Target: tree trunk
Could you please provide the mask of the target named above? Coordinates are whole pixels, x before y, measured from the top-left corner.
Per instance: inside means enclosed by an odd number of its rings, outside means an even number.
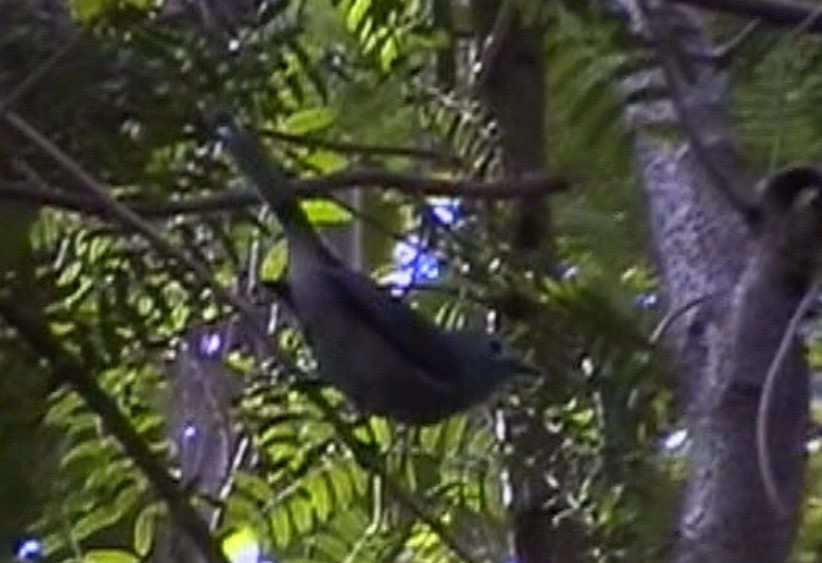
[[[542,28],[525,26],[513,6],[497,0],[474,0],[472,5],[481,51],[480,70],[477,80],[478,90],[495,121],[500,139],[503,171],[506,176],[518,177],[546,170],[547,152],[544,125],[547,97],[542,47]],[[525,407],[505,415],[505,439],[514,448],[508,463],[511,474],[513,533],[517,560],[523,563],[572,563],[583,560],[585,545],[577,524],[570,519],[555,518],[565,507],[556,505],[559,495],[547,482],[545,475],[555,474],[558,470],[553,452],[560,447],[559,441],[546,430],[541,419],[530,416]],[[515,228],[511,244],[519,259],[539,273],[553,272],[553,246],[550,208],[545,197],[519,201],[513,217]],[[545,397],[533,398],[544,407]],[[545,409],[537,406],[531,412],[541,412]]]
[[[803,448],[808,411],[808,375],[799,344],[794,341],[784,363],[770,413],[770,456],[782,498],[790,513],[782,518],[766,495],[757,458],[756,423],[765,377],[790,320],[807,287],[811,272],[798,273],[780,244],[785,224],[756,223],[737,202],[753,201],[753,189],[730,126],[725,74],[707,57],[693,56],[715,50],[696,13],[658,1],[639,5],[624,0],[620,13],[631,15],[631,31],[652,39],[662,68],[644,69],[623,81],[624,94],[634,94],[649,86],[665,86],[672,99],[629,106],[627,116],[635,131],[635,159],[646,201],[653,248],[671,312],[704,299],[672,327],[667,344],[679,381],[690,440],[688,479],[669,557],[673,562],[772,563],[785,561],[795,534],[804,461]],[[687,133],[679,142],[655,137],[648,126],[675,125]]]

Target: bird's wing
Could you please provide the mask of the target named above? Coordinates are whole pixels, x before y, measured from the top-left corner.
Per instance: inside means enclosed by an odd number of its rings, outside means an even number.
[[[323,275],[350,309],[351,313],[370,325],[375,333],[383,337],[401,353],[403,357],[418,367],[439,384],[448,383],[451,374],[456,377],[457,365],[452,344],[442,330],[435,326],[405,304],[379,288],[367,277],[343,267],[323,268]]]
[[[313,338],[310,330],[305,324],[300,322],[301,315],[293,296],[291,287],[287,281],[283,279],[275,280],[263,280],[260,284],[264,287],[281,303],[297,322],[304,337],[309,346],[314,346],[315,342]]]

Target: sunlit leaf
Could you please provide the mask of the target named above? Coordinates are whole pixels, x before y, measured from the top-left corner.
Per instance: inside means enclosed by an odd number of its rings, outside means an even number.
[[[354,0],[347,12],[346,23],[349,29],[354,30],[358,29],[362,23],[372,3],[372,0]]]
[[[122,514],[111,506],[107,504],[96,507],[73,523],[71,527],[73,538],[80,541],[101,530],[117,522],[120,518]]]
[[[139,563],[141,558],[131,553],[125,551],[109,549],[95,549],[87,552],[83,555],[82,563]]]
[[[150,550],[154,541],[155,535],[155,530],[159,516],[162,512],[162,506],[158,504],[151,504],[141,510],[135,521],[134,528],[134,548],[136,553],[141,556],[145,556]]]
[[[344,208],[334,201],[322,199],[313,199],[302,203],[303,207],[311,222],[319,226],[326,225],[336,225],[348,223],[352,218],[351,212]]]
[[[311,168],[316,170],[320,173],[327,174],[333,173],[345,169],[348,165],[349,160],[344,156],[336,152],[330,151],[317,150],[310,153],[304,160],[305,164]]]
[[[63,467],[69,466],[76,463],[80,463],[92,460],[98,463],[108,459],[112,454],[112,450],[111,445],[104,440],[88,440],[72,448],[69,452],[60,462]]]
[[[81,23],[86,23],[97,18],[109,7],[115,4],[115,0],[73,0],[71,3],[71,11],[72,17]]]
[[[271,248],[266,254],[260,267],[260,275],[263,280],[272,281],[282,279],[287,263],[287,251],[284,243],[280,241]]]
[[[291,134],[300,135],[315,132],[329,127],[334,121],[335,117],[334,112],[331,108],[324,107],[305,109],[290,115],[284,121],[281,126],[284,131]]]
[[[229,534],[222,542],[223,551],[233,563],[244,563],[252,561],[258,561],[260,549],[259,543],[253,530],[247,526],[243,526]]]
[[[288,511],[281,507],[277,507],[271,512],[270,519],[270,525],[275,536],[274,539],[277,545],[284,546],[288,545],[292,539],[293,535],[293,530]]]

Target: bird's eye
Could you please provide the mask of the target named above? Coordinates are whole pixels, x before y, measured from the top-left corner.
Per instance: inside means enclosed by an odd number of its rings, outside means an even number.
[[[490,339],[488,342],[488,348],[491,353],[495,355],[500,355],[503,351],[503,346],[501,341],[496,339]]]

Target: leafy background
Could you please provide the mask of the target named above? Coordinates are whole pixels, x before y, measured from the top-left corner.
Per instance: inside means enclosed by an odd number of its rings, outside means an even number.
[[[230,540],[243,530],[275,561],[456,561],[453,545],[475,547],[477,560],[504,561],[509,556],[507,467],[512,461],[484,411],[418,431],[353,415],[332,390],[309,395],[286,366],[309,361],[297,334],[285,327],[274,338],[278,356],[261,367],[255,349],[225,347],[219,359],[192,356],[184,366],[170,361],[180,344],[223,333],[229,312],[193,279],[141,239],[98,216],[2,203],[0,269],[18,299],[46,310],[51,328],[117,402],[143,437],[174,468],[179,462],[168,428],[184,432],[187,422],[173,419],[181,404],[179,371],[206,375],[191,404],[200,427],[251,444],[255,455],[238,469],[223,507],[219,533]],[[493,127],[466,84],[438,84],[430,62],[454,37],[434,27],[423,3],[382,0],[262,2],[259,12],[239,12],[234,48],[205,31],[164,17],[148,0],[73,0],[70,23],[60,2],[17,2],[0,0],[0,85],[8,93],[53,53],[72,48],[13,108],[121,198],[162,206],[184,198],[203,198],[239,187],[204,118],[226,102],[265,133],[274,157],[299,176],[318,176],[363,165],[442,178],[492,178],[500,171]],[[587,2],[519,3],[527,17],[544,28],[550,98],[548,122],[551,167],[575,178],[573,192],[556,197],[557,243],[567,274],[559,281],[528,282],[501,236],[510,225],[502,204],[460,203],[455,222],[432,221],[430,202],[386,189],[365,192],[358,213],[365,224],[365,266],[384,278],[395,268],[396,235],[428,248],[446,291],[415,291],[410,297],[437,322],[451,325],[477,318],[483,302],[500,306],[505,334],[551,374],[547,382],[516,382],[498,403],[514,410],[536,396],[550,448],[556,519],[583,537],[591,561],[657,561],[680,472],[678,457],[666,454],[659,442],[677,426],[664,367],[645,336],[654,323],[655,283],[645,261],[641,204],[634,189],[618,84],[624,76],[653,62],[625,42],[615,25]],[[165,520],[147,484],[76,395],[55,385],[10,332],[1,332],[0,365],[0,507],[0,545],[12,549],[25,536],[41,538],[49,560],[136,561],[149,551]],[[816,159],[819,152],[819,45],[796,34],[761,32],[733,59],[734,113],[750,156],[764,170],[788,161]],[[248,276],[275,279],[286,261],[276,226],[261,209],[237,205],[222,212],[152,217],[164,237],[208,266],[216,280],[237,288]],[[72,193],[77,180],[14,132],[0,132],[0,182],[36,181]],[[819,543],[818,456],[812,456],[807,515],[797,547],[796,561],[815,561]],[[353,217],[327,202],[309,206],[311,218],[334,237]],[[233,398],[227,412],[200,412],[197,408],[225,391]],[[368,150],[372,146],[425,148],[425,158]],[[720,18],[713,22],[717,38],[731,37],[739,26]],[[457,9],[454,26],[467,25],[468,15]]]

